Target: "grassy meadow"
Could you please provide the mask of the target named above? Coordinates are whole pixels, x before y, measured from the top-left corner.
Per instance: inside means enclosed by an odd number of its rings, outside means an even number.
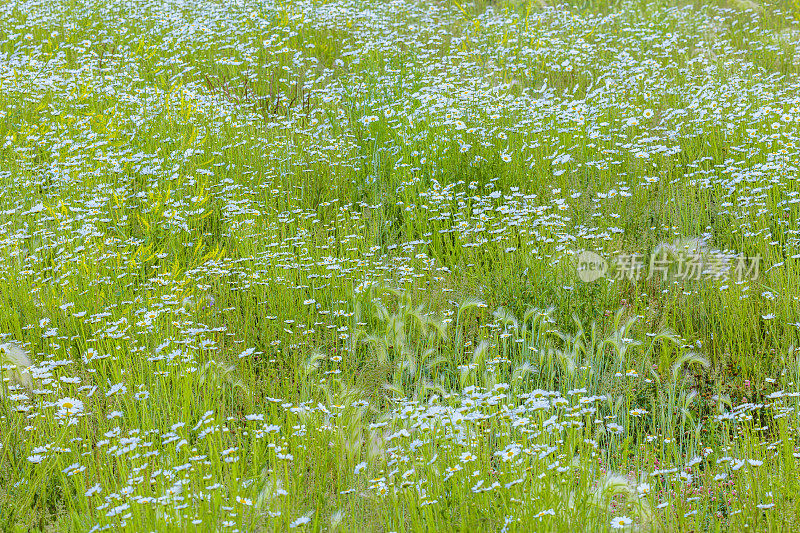
[[[800,527],[800,6],[798,0],[424,0],[7,0],[0,7],[0,530],[13,532],[512,531],[797,531]],[[580,266],[587,250],[608,269],[589,282]]]

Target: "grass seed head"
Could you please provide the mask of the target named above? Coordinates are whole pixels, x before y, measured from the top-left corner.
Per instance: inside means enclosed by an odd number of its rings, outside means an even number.
[[[29,369],[33,365],[28,354],[18,343],[12,342],[0,344],[0,364],[3,370],[7,370],[7,375],[11,381],[30,389],[34,386]],[[1,394],[3,389],[0,389]]]

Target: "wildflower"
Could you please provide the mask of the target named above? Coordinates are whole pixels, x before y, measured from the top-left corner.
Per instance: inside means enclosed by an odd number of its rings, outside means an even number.
[[[477,456],[474,455],[469,452],[463,452],[460,457],[461,462],[464,463],[472,462],[476,460],[477,460]]]
[[[632,524],[632,520],[626,516],[616,517],[612,518],[610,525],[611,525],[612,529],[622,529]]]
[[[446,470],[448,474],[450,476],[463,469],[463,467],[460,463],[455,465],[446,469]]]
[[[72,415],[80,413],[84,410],[84,405],[82,401],[72,398],[67,397],[65,398],[59,399],[56,403],[60,410],[65,413]]]
[[[511,481],[505,484],[503,488],[508,489],[514,486],[524,482],[525,478],[518,478],[516,479]]]
[[[78,473],[85,471],[86,467],[78,463],[74,463],[62,470],[62,473],[66,474],[67,476],[71,476]]]
[[[502,461],[508,461],[515,458],[521,451],[520,447],[516,445],[509,445],[505,451],[499,451],[494,454],[504,460]]]
[[[108,397],[118,393],[122,393],[124,394],[127,390],[126,386],[122,383],[119,383],[114,385],[106,392],[106,396]]]
[[[251,355],[256,351],[255,348],[249,348],[238,354],[238,358],[241,359],[247,357]]]

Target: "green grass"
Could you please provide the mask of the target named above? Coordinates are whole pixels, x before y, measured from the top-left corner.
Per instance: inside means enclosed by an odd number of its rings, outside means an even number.
[[[0,419],[0,529],[11,531],[451,531],[474,530],[540,531],[784,531],[796,529],[800,369],[797,182],[800,111],[800,5],[795,1],[662,1],[290,2],[14,2],[0,8]],[[595,252],[611,265],[605,276],[589,283],[579,278],[575,258],[582,249]],[[692,253],[705,261],[733,257],[724,275],[676,276]],[[641,277],[627,276],[615,262],[634,253],[644,261]],[[662,252],[670,259],[671,276],[651,275],[649,259]],[[744,276],[733,269],[739,257],[759,257],[759,270]]]

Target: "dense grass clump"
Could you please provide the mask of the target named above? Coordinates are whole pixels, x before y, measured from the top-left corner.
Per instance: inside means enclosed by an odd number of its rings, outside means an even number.
[[[800,371],[800,186],[800,3],[794,0],[639,1],[437,0],[192,1],[9,0],[0,9],[0,531],[608,531],[790,531],[798,528]]]

